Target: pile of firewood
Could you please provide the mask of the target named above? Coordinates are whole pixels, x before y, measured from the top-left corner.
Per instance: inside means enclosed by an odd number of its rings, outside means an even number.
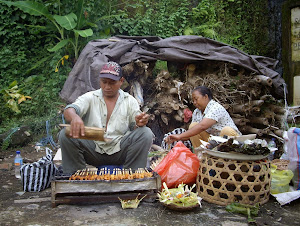
[[[194,110],[191,99],[191,92],[196,86],[203,85],[209,87],[213,92],[214,99],[225,107],[242,133],[247,134],[255,133],[260,138],[267,138],[274,137],[281,141],[286,124],[290,123],[298,117],[299,113],[296,108],[288,111],[283,97],[276,96],[271,78],[251,72],[242,67],[225,62],[213,61],[206,61],[198,63],[184,64],[168,63],[168,70],[162,70],[155,74],[153,72],[153,64],[145,63],[139,61],[124,65],[123,70],[128,83],[126,88],[130,92],[137,98],[142,95],[143,100],[139,101],[143,110],[145,110],[152,115],[152,121],[149,126],[154,125],[156,130],[158,126],[162,135],[176,128],[187,128],[190,122],[186,123],[183,121],[184,113],[184,109]]]

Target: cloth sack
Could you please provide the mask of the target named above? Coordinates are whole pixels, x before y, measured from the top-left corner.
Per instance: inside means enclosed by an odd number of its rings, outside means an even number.
[[[50,187],[51,182],[55,175],[58,170],[53,161],[52,153],[52,149],[46,148],[46,156],[43,157],[36,162],[29,164],[24,164],[21,168],[20,170],[23,189],[24,191],[33,192],[38,192]]]

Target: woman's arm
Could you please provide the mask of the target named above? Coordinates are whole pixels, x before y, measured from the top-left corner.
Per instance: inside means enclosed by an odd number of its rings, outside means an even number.
[[[166,143],[173,143],[174,141],[183,140],[187,140],[191,137],[196,135],[204,131],[209,128],[213,125],[216,124],[216,121],[212,119],[207,118],[203,118],[203,120],[193,127],[185,132],[181,134],[175,135],[169,135],[165,140]]]

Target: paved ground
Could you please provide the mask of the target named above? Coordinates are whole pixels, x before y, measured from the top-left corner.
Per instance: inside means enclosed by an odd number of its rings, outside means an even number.
[[[20,180],[16,179],[13,174],[13,169],[0,169],[0,195],[1,199],[0,210],[0,225],[103,225],[201,225],[220,225],[225,226],[244,225],[248,225],[246,216],[238,214],[234,214],[226,212],[225,207],[202,201],[202,207],[189,212],[178,212],[167,209],[158,202],[146,202],[142,201],[137,209],[127,209],[123,210],[120,203],[108,203],[93,205],[59,205],[53,209],[50,201],[51,193],[51,189],[47,189],[41,192],[23,192]],[[281,206],[272,196],[269,202],[260,207],[259,215],[255,218],[257,225],[300,225],[300,199],[289,204]],[[6,157],[2,157],[1,164],[12,163],[13,154],[7,152]],[[25,155],[29,156],[33,156],[37,157],[45,153],[41,153],[32,152]],[[18,203],[28,201],[30,199],[28,203]]]

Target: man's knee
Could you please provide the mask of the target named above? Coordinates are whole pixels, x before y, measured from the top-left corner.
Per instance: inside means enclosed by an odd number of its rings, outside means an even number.
[[[59,138],[59,143],[61,144],[62,143],[67,139],[68,139],[65,134],[65,128],[63,128],[59,133],[58,140]]]
[[[145,126],[143,127],[138,128],[142,131],[141,132],[143,135],[144,136],[147,138],[151,139],[152,140],[154,135],[153,134],[152,130],[148,127]]]

